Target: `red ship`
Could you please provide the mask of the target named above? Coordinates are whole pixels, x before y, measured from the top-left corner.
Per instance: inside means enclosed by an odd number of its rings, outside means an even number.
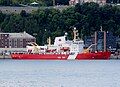
[[[100,52],[96,53],[81,53],[77,54],[77,55],[74,59],[74,54],[72,57],[71,54],[29,54],[25,53],[27,54],[23,53],[17,53],[11,54],[12,59],[28,59],[43,60],[65,60],[70,59],[85,60],[101,60],[99,59],[108,60],[109,58],[111,53],[109,52]],[[71,58],[69,58],[70,55]]]
[[[104,50],[102,51],[91,51],[91,49],[94,45],[96,49],[97,42],[96,39],[97,39],[95,35],[95,44],[90,45],[87,49],[84,49],[84,41],[78,38],[78,30],[74,29],[73,34],[74,32],[74,39],[72,40],[66,40],[66,36],[57,37],[55,38],[54,45],[52,45],[50,44],[51,42],[49,37],[49,45],[41,46],[39,46],[35,43],[29,43],[27,46],[27,52],[22,53],[18,52],[14,53],[11,54],[12,59],[27,59],[44,60],[71,60],[69,59],[78,60],[98,60],[102,59],[107,60],[110,58],[111,52],[107,51],[106,50],[106,36],[105,38],[106,32],[104,32]],[[96,33],[95,34],[96,36]]]

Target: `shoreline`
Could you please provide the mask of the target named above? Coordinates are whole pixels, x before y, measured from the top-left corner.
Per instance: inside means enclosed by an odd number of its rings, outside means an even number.
[[[112,54],[110,58],[110,60],[115,60],[113,59],[117,60],[120,60],[120,55],[114,55]],[[10,55],[0,55],[0,59],[12,59]]]

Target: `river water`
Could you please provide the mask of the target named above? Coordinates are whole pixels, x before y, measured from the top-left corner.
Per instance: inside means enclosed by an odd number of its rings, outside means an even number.
[[[0,87],[120,87],[120,60],[97,60],[87,61],[89,60],[83,61],[74,61],[70,60],[62,61],[49,61],[41,60],[43,61],[37,60],[19,60],[1,59],[0,62]]]

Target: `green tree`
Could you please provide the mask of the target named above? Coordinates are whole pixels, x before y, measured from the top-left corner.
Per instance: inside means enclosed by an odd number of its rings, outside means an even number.
[[[0,12],[0,25],[4,20],[5,16],[2,12],[1,10]]]
[[[61,5],[69,5],[69,0],[55,0],[56,4]]]
[[[13,14],[10,16],[6,17],[4,21],[1,25],[1,29],[2,28],[4,32],[22,32],[24,28],[23,24],[25,24],[21,22],[23,22],[21,16],[19,15]]]
[[[12,4],[12,1],[10,0],[0,0],[0,5],[3,5],[8,6]]]

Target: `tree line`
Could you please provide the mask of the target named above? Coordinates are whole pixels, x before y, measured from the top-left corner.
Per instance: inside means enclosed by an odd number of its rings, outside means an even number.
[[[37,39],[37,44],[38,42],[41,46],[42,45],[47,43],[47,39],[49,36],[53,38],[52,39],[57,36],[64,35],[66,31],[68,34],[68,39],[72,39],[73,38],[73,34],[72,31],[75,26],[78,30],[80,34],[79,36],[82,38],[85,36],[94,35],[92,34],[96,31],[99,31],[101,26],[103,27],[103,30],[108,31],[110,31],[114,33],[114,35],[120,35],[120,21],[119,23],[120,17],[120,10],[118,7],[109,5],[99,6],[98,4],[91,2],[93,3],[87,3],[81,4],[83,5],[78,4],[74,7],[70,7],[62,11],[61,11],[57,9],[40,9],[31,13],[27,13],[23,10],[20,14],[2,14],[4,13],[0,12],[0,27],[2,32],[23,32],[25,31],[30,34],[36,37]]]

